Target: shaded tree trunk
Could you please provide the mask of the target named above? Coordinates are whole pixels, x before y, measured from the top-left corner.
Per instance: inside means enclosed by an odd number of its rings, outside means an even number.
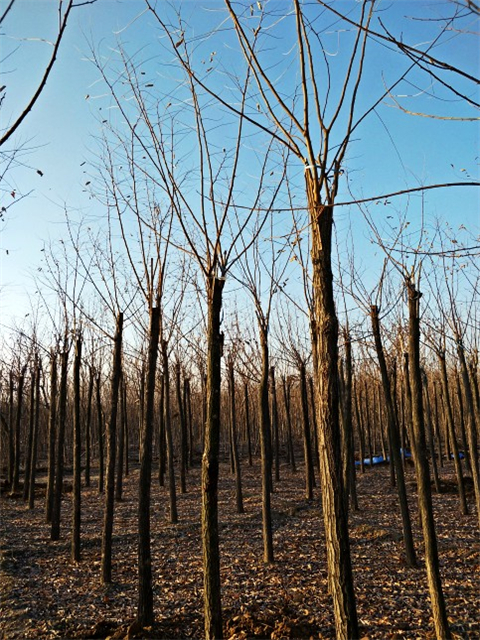
[[[126,396],[124,392],[125,388],[124,376],[122,372],[119,391],[120,413],[118,424],[119,428],[117,442],[116,467],[115,500],[119,502],[122,500],[123,488],[124,453],[125,445],[125,432],[126,410]]]
[[[176,386],[177,406],[179,418],[180,434],[180,490],[182,494],[186,493],[186,475],[188,455],[188,451],[186,423],[184,409],[184,403],[182,395],[181,374],[181,366],[179,361],[175,365],[176,379]]]
[[[92,412],[94,381],[94,372],[92,366],[89,369],[89,377],[87,395],[87,407],[85,429],[85,486],[90,488],[91,480],[91,432]]]
[[[30,472],[28,496],[28,509],[34,509],[35,493],[36,469],[37,463],[37,457],[38,437],[40,413],[40,389],[41,367],[41,361],[36,357],[35,369],[36,367],[35,382],[34,420],[33,431],[31,465]]]
[[[391,444],[392,463],[395,469],[397,490],[402,521],[403,538],[405,550],[406,561],[409,567],[417,567],[417,562],[413,539],[403,467],[400,451],[401,446],[396,420],[391,388],[380,330],[379,310],[377,305],[372,305],[370,315],[377,356],[381,374],[383,399],[387,415],[387,424],[389,437]]]
[[[236,415],[235,388],[234,371],[233,363],[231,360],[228,365],[229,383],[230,407],[230,420],[231,438],[235,477],[236,483],[236,499],[237,513],[244,513],[242,487],[241,468],[237,442]]]
[[[313,499],[313,489],[315,482],[314,477],[314,473],[310,427],[308,404],[307,385],[305,364],[301,360],[299,367],[300,392],[302,415],[303,438],[305,469],[305,497],[308,501]]]
[[[249,383],[245,382],[244,387],[245,414],[245,420],[247,441],[248,457],[248,463],[251,467],[253,463],[252,456],[251,429],[250,422],[249,397],[248,384]]]
[[[162,341],[162,360],[164,383],[164,419],[166,438],[167,460],[169,488],[170,510],[170,521],[173,525],[178,522],[178,518],[176,492],[174,464],[174,457],[173,442],[171,422],[170,399],[170,383],[168,363],[168,346],[166,341]]]
[[[51,525],[51,540],[55,541],[60,539],[61,500],[63,485],[64,455],[64,449],[66,418],[67,390],[68,362],[69,353],[66,344],[61,356],[60,378],[59,399],[59,409],[58,430],[55,451],[56,455],[55,474],[55,481]]]
[[[35,394],[36,380],[37,370],[35,364],[31,371],[30,393],[29,414],[29,424],[28,437],[26,451],[26,458],[24,471],[23,490],[23,500],[28,501],[28,496],[30,484],[30,477],[33,449],[34,432],[35,410]]]
[[[115,473],[116,442],[118,399],[122,368],[123,313],[120,312],[117,316],[114,340],[110,393],[110,412],[107,427],[106,437],[107,451],[104,516],[102,538],[102,552],[101,563],[102,579],[104,583],[110,583],[112,578],[112,542],[114,507]]]
[[[287,426],[287,442],[288,458],[293,472],[296,473],[295,457],[293,443],[292,425],[291,416],[290,384],[283,375],[282,382],[283,394],[286,418]]]
[[[220,431],[221,362],[223,347],[223,335],[220,330],[221,321],[222,295],[225,280],[210,274],[207,279],[208,312],[207,343],[206,419],[204,437],[204,449],[202,461],[202,549],[204,580],[204,598],[205,632],[206,640],[219,640],[223,639],[220,576],[220,558],[218,524],[218,486]]]
[[[425,547],[425,559],[432,612],[437,638],[451,638],[447,617],[440,575],[437,542],[433,513],[430,481],[425,438],[423,403],[420,361],[420,336],[419,303],[421,295],[411,280],[407,278],[406,283],[408,293],[409,327],[408,343],[409,347],[409,375],[412,403],[412,421],[414,460],[417,479],[418,500]]]
[[[156,370],[160,328],[160,307],[151,308],[150,315],[148,358],[146,377],[145,403],[140,441],[139,507],[138,514],[138,599],[137,620],[142,627],[151,626],[154,620],[152,578],[150,527],[150,505],[153,432],[154,420],[154,406]]]
[[[99,468],[98,493],[103,493],[104,489],[104,470],[105,466],[104,461],[104,449],[103,426],[103,417],[100,386],[101,380],[101,374],[98,372],[96,379],[96,402],[97,420],[98,442]]]
[[[45,508],[45,517],[47,523],[51,523],[54,491],[55,467],[55,446],[56,424],[57,402],[57,353],[52,348],[50,356],[50,403],[49,412],[48,435],[48,446],[47,481]]]
[[[272,421],[272,426],[274,449],[275,481],[280,482],[280,456],[279,451],[280,447],[279,438],[279,428],[278,411],[276,389],[275,372],[275,368],[270,366],[271,391]]]
[[[81,556],[80,548],[81,510],[81,435],[80,412],[80,375],[82,344],[82,338],[78,337],[75,344],[75,351],[73,375],[73,390],[74,398],[73,421],[73,490],[72,495],[73,499],[72,512],[72,529],[71,552],[73,561],[79,561]]]

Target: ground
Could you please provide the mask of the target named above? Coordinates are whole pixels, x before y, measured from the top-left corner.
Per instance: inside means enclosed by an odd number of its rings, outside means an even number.
[[[82,560],[77,563],[70,559],[71,494],[63,497],[61,541],[51,543],[44,515],[44,488],[38,487],[34,510],[29,510],[20,496],[3,495],[0,502],[1,562],[0,640],[73,638],[203,638],[199,468],[189,470],[187,494],[178,495],[179,524],[168,524],[168,494],[154,479],[152,487],[152,540],[154,587],[155,625],[142,631],[134,623],[137,603],[136,588],[138,470],[134,468],[125,480],[123,501],[115,505],[113,583],[107,587],[101,583],[100,556],[104,497],[98,494],[95,484],[82,490]],[[245,514],[237,515],[234,494],[234,479],[227,464],[221,464],[219,500],[223,613],[225,638],[334,638],[332,607],[327,590],[325,550],[318,487],[313,502],[304,500],[304,477],[301,469],[294,475],[287,466],[281,466],[281,478],[272,497],[275,564],[264,565],[262,553],[259,465],[243,468]],[[368,639],[434,638],[417,511],[413,468],[406,472],[419,566],[418,570],[405,566],[397,498],[390,484],[388,467],[377,467],[358,474],[359,511],[350,513],[351,546],[361,638]],[[476,514],[461,516],[452,467],[442,469],[444,493],[433,495],[443,584],[449,619],[455,638],[480,639],[480,587],[479,544]],[[469,501],[473,511],[473,495]]]

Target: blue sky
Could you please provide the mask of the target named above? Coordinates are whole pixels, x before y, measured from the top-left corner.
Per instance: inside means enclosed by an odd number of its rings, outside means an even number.
[[[0,242],[0,269],[3,323],[22,318],[29,310],[29,296],[34,296],[33,274],[40,272],[43,245],[65,235],[64,206],[74,216],[102,219],[105,213],[88,191],[98,178],[94,167],[102,121],[111,117],[110,102],[95,66],[89,60],[91,44],[102,54],[109,55],[119,38],[130,53],[137,52],[137,57],[166,96],[170,90],[164,81],[171,73],[166,64],[172,58],[158,42],[159,29],[150,15],[137,16],[145,9],[142,0],[99,0],[96,4],[77,8],[72,14],[57,62],[43,94],[8,147],[24,145],[29,151],[21,156],[24,166],[14,167],[7,175],[0,197],[9,204],[22,193],[32,193],[9,209]],[[478,121],[464,122],[408,116],[392,106],[381,105],[359,128],[345,162],[353,195],[366,198],[415,185],[479,179],[480,139]],[[1,112],[3,128],[28,99],[42,70],[51,48],[39,39],[52,37],[57,17],[54,0],[18,0],[1,29],[2,65],[1,84],[7,85],[7,96]],[[450,2],[379,2],[383,21],[415,46],[430,40],[438,25],[437,18],[450,10]],[[424,199],[428,225],[433,226],[437,216],[456,228],[464,224],[475,236],[479,236],[479,188],[430,191]],[[370,105],[381,87],[408,65],[400,55],[372,45],[359,102]],[[472,34],[449,32],[434,54],[476,75],[479,71],[478,22],[464,21]],[[352,223],[357,258],[362,261],[367,275],[374,281],[372,247],[358,209],[346,206],[337,212],[337,227],[342,243]],[[398,98],[407,109],[453,117],[478,117],[478,112],[458,100],[440,101],[424,93],[415,97]],[[213,1],[183,2],[183,11],[191,28],[197,35],[217,20],[224,3]],[[324,41],[333,67],[341,63],[349,33],[338,34],[334,19]],[[239,61],[234,42],[218,34],[215,43],[217,59],[231,69]],[[403,84],[397,92],[403,96],[417,94],[426,87],[425,78],[413,73],[412,80],[417,86]],[[408,212],[413,229],[420,219],[420,196],[411,197]],[[358,2],[335,2],[337,9],[355,12]],[[378,218],[398,214],[380,204]],[[439,98],[447,95],[436,84],[427,88]],[[406,201],[399,199],[394,202],[395,209],[405,210]],[[270,4],[278,13],[288,2],[284,1]],[[351,200],[344,184],[339,200]],[[424,20],[411,20],[416,15]]]

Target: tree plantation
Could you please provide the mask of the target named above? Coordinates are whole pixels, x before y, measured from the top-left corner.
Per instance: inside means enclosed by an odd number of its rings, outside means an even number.
[[[469,0],[423,3],[288,1],[130,2],[60,2],[47,29],[47,6],[34,27],[21,0],[12,0],[0,16],[1,40],[19,42],[4,55],[20,61],[31,41],[50,47],[50,56],[34,60],[41,71],[24,76],[34,87],[23,103],[11,99],[7,80],[0,90],[3,119],[0,142],[2,251],[6,263],[27,234],[8,233],[36,197],[29,181],[35,157],[51,158],[35,175],[64,174],[70,161],[28,145],[19,133],[52,126],[52,113],[41,112],[44,99],[65,115],[78,108],[76,125],[51,135],[71,136],[75,166],[65,179],[82,187],[56,206],[62,213],[54,234],[44,229],[38,258],[30,270],[27,311],[2,313],[0,350],[1,638],[377,638],[478,638],[480,634],[479,300],[480,254],[478,155],[478,4]],[[79,32],[84,52],[81,69],[72,58]],[[80,153],[72,140],[89,134]],[[82,105],[71,96],[85,89]]]

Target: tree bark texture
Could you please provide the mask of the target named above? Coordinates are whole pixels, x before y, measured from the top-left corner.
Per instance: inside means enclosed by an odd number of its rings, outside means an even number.
[[[79,561],[81,556],[80,549],[81,507],[81,435],[80,412],[80,373],[81,363],[82,341],[81,337],[78,337],[75,344],[75,351],[73,375],[73,391],[74,397],[73,420],[73,487],[72,530],[71,553],[73,561]]]

